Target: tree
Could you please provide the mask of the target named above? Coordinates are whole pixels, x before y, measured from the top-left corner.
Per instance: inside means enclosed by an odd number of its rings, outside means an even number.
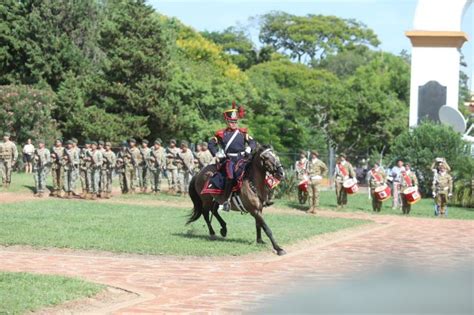
[[[278,51],[288,54],[299,62],[310,62],[317,59],[324,59],[326,56],[362,45],[377,47],[380,43],[374,32],[362,23],[352,19],[343,19],[333,16],[314,15],[310,14],[306,16],[297,16],[282,12],[273,12],[261,16],[261,26],[259,38],[262,43],[273,46]]]
[[[36,89],[30,86],[22,85],[9,85],[5,86],[0,86],[0,121],[2,121],[2,132],[10,132],[16,141],[23,144],[29,138],[35,139],[44,138],[48,143],[52,143],[59,134],[55,121],[51,119],[51,113],[54,108],[54,94],[52,91]]]

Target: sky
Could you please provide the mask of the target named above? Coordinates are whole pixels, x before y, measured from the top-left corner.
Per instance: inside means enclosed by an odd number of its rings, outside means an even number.
[[[148,0],[149,4],[153,6],[157,11],[165,15],[176,17],[184,23],[200,31],[220,31],[230,26],[241,25],[249,25],[249,18],[255,16],[267,13],[271,11],[282,11],[297,15],[317,14],[334,15],[343,18],[353,18],[359,20],[375,31],[381,42],[380,49],[397,54],[404,49],[411,53],[411,45],[409,40],[403,33],[413,28],[413,22],[417,0],[278,0],[225,0],[215,1],[189,0]],[[463,70],[471,77],[470,83],[471,90],[474,90],[474,54],[473,50],[474,34],[474,4],[472,4],[463,19],[462,31],[466,32],[470,39],[461,49],[469,68]],[[252,40],[258,41],[257,34],[252,34]]]

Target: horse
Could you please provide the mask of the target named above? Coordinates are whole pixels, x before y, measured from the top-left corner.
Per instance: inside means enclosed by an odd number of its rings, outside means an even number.
[[[240,200],[231,199],[231,209],[235,211],[244,211],[249,213],[254,217],[256,225],[256,242],[259,244],[264,244],[261,234],[262,228],[270,240],[274,249],[279,256],[287,254],[276,242],[271,230],[268,226],[263,218],[263,207],[268,198],[269,190],[266,186],[265,180],[267,172],[279,180],[283,179],[285,175],[284,171],[279,159],[270,146],[262,145],[257,145],[246,166],[241,188],[240,189]],[[215,232],[211,224],[210,217],[210,211],[221,225],[220,235],[225,238],[227,234],[226,222],[222,218],[218,212],[219,202],[222,203],[223,195],[200,194],[204,186],[212,175],[219,170],[217,164],[211,164],[202,169],[200,172],[193,177],[189,185],[189,194],[192,200],[194,206],[186,225],[198,220],[202,215],[208,227],[211,239],[215,239]]]

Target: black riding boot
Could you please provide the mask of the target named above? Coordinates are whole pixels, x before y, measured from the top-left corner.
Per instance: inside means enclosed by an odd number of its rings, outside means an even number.
[[[230,211],[231,206],[230,201],[230,197],[232,192],[232,188],[234,183],[234,180],[232,179],[226,179],[226,181],[224,189],[224,197],[223,210],[226,211]]]

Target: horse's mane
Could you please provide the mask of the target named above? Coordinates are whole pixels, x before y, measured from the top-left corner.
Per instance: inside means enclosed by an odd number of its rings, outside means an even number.
[[[252,163],[254,159],[255,158],[260,155],[263,151],[267,149],[272,148],[272,146],[270,145],[263,144],[257,143],[256,146],[255,150],[254,150],[249,158],[249,162],[247,164],[245,168],[245,173],[244,178],[246,178],[248,177],[250,172],[249,171],[251,167]]]

